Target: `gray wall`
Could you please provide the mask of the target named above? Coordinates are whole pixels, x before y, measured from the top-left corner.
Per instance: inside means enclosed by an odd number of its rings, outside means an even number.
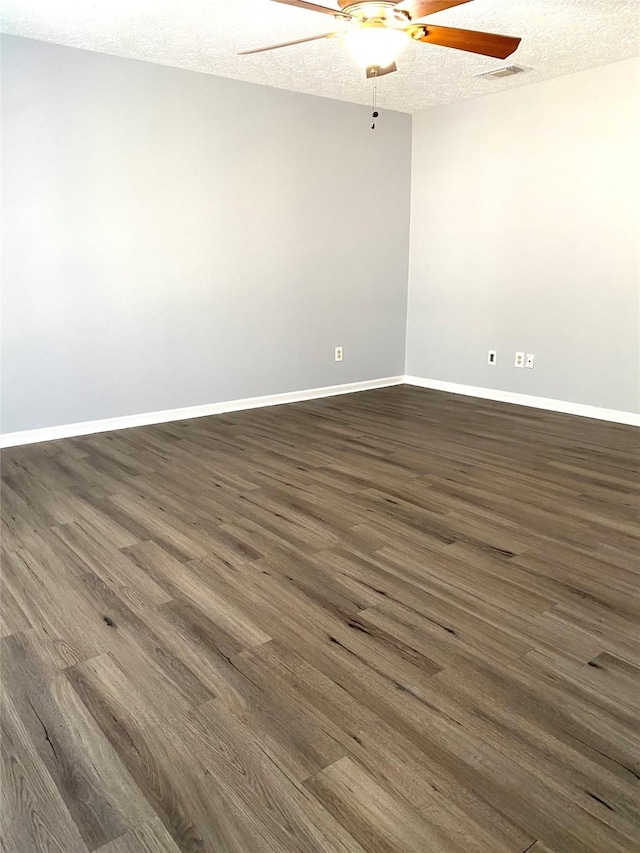
[[[368,108],[7,36],[2,38],[3,245],[2,430],[8,432],[378,378],[404,373],[411,134],[411,117],[386,111],[372,133]],[[430,111],[414,117],[411,253],[406,373],[418,376],[636,412],[640,410],[640,215],[638,61],[629,61]],[[537,354],[534,371],[513,368],[516,349]],[[498,349],[498,367],[486,366],[487,349]],[[334,346],[345,346],[345,362],[333,362]]]
[[[534,395],[633,412],[640,412],[640,194],[639,61],[631,60],[466,102],[437,108],[414,116],[411,244],[407,373],[420,377]],[[535,369],[514,369],[515,351],[535,352]],[[487,366],[488,349],[498,349],[498,366]]]
[[[398,375],[404,371],[410,176],[411,117],[384,111],[372,133],[368,108],[14,37],[2,37],[3,232],[2,431],[8,432]],[[336,345],[344,346],[344,363],[333,362]]]

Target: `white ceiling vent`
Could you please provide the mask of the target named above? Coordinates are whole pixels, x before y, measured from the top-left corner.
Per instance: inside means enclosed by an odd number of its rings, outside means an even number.
[[[522,66],[516,65],[508,65],[490,71],[477,74],[473,76],[480,78],[501,78],[510,76],[527,71],[528,69]]]

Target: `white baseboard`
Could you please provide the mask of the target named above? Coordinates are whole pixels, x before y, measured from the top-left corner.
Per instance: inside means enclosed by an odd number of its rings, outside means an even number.
[[[505,391],[423,378],[409,375],[405,375],[258,397],[118,417],[9,433],[0,435],[0,448],[5,448],[140,426],[149,425],[303,401],[403,384],[407,384],[425,388],[585,417],[640,427],[640,414]]]
[[[4,448],[135,427],[201,417],[218,414],[303,401],[403,384],[403,375],[372,380],[244,399],[104,419],[2,434],[0,438],[0,448]]]
[[[423,378],[409,375],[404,375],[404,383],[430,389],[530,407],[556,412],[635,426],[640,426],[640,414],[547,398],[517,393]]]

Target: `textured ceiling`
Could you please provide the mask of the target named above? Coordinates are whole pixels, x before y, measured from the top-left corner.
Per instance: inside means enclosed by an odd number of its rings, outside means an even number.
[[[6,33],[328,97],[365,104],[371,104],[371,83],[350,59],[339,39],[331,39],[252,56],[238,57],[235,51],[336,30],[334,18],[264,0],[48,0],[0,0],[1,28]],[[522,44],[506,62],[430,45],[411,43],[398,59],[399,71],[378,80],[378,103],[383,107],[409,112],[482,95],[625,59],[640,54],[640,8],[638,0],[477,0],[429,17],[430,22],[523,37]],[[472,75],[513,62],[533,69],[527,73],[504,79],[477,79]],[[336,0],[324,0],[325,5],[337,6]]]

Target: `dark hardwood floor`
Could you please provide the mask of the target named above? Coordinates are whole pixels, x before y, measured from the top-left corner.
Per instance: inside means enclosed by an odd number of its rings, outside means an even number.
[[[639,431],[627,427],[401,386],[305,403],[58,441],[5,451],[3,459],[2,722],[4,853],[339,853],[619,853],[640,850],[640,672],[638,515],[640,487]]]

